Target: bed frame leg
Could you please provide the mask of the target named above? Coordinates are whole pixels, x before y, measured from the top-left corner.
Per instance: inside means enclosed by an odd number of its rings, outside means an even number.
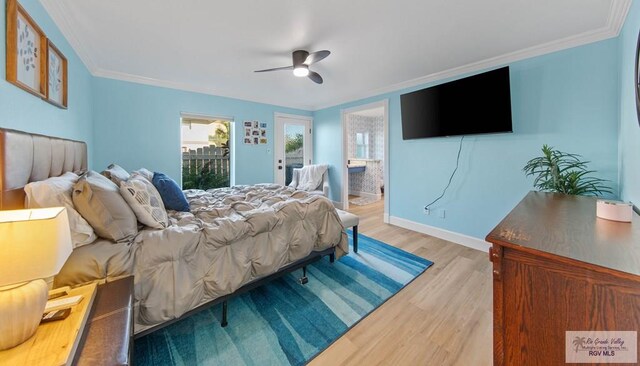
[[[222,304],[222,316],[221,327],[225,327],[228,325],[227,318],[227,313],[228,309],[227,305],[227,301],[223,301]]]
[[[306,266],[304,266],[302,267],[303,273],[302,277],[298,280],[301,285],[304,285],[308,283],[307,270]]]

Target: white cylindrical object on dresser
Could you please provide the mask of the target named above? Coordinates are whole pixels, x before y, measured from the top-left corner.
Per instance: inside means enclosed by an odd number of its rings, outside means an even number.
[[[597,200],[596,211],[597,217],[609,220],[623,222],[631,222],[633,214],[633,206],[629,203],[622,202],[618,201],[604,200]]]

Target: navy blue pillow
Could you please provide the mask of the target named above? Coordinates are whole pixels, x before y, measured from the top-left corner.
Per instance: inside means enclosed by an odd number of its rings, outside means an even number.
[[[166,209],[186,212],[190,212],[190,207],[182,190],[174,180],[162,173],[154,172],[152,182],[158,191]]]

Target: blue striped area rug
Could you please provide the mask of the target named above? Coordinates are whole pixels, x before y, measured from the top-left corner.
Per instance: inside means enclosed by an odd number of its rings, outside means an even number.
[[[360,234],[358,254],[352,252],[331,264],[327,257],[307,267],[309,282],[305,285],[299,285],[298,279],[301,275],[301,269],[229,301],[228,326],[224,328],[220,327],[221,305],[203,311],[135,341],[135,365],[304,365],[335,341],[357,323],[431,266],[432,262]],[[350,244],[352,232],[348,231]]]

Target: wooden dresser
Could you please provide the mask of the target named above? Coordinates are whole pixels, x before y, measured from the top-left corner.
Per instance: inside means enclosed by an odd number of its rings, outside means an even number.
[[[535,192],[530,192],[485,239],[492,244],[489,255],[493,265],[494,365],[565,365],[565,331],[640,331],[640,218],[635,213],[632,224],[609,221],[595,217],[596,202],[594,198]]]

